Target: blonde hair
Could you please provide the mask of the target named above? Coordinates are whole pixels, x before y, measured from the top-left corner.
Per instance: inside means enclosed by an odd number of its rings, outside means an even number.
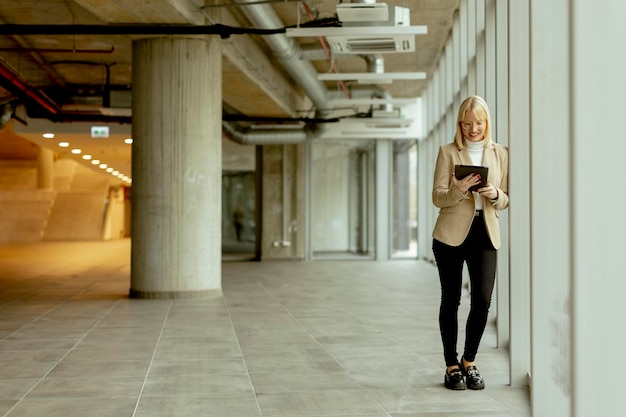
[[[457,118],[456,129],[454,140],[459,149],[465,149],[465,142],[461,127],[461,123],[464,119],[467,111],[471,111],[477,119],[486,121],[485,135],[484,136],[485,142],[484,146],[486,147],[490,145],[492,141],[491,134],[491,116],[487,104],[483,98],[479,96],[469,96],[460,105]]]

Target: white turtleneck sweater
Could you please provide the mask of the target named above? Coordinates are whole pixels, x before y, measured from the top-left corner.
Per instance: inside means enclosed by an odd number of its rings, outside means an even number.
[[[485,140],[477,142],[473,142],[466,139],[465,144],[469,152],[472,162],[472,164],[478,166],[482,165],[482,161],[484,149]],[[475,210],[483,210],[483,200],[478,192],[473,192],[474,199],[475,203]]]

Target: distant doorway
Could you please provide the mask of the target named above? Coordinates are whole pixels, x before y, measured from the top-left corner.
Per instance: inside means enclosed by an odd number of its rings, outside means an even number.
[[[242,259],[254,258],[256,243],[256,205],[255,172],[247,171],[223,171],[222,176],[222,255],[224,259],[236,258],[237,260]]]

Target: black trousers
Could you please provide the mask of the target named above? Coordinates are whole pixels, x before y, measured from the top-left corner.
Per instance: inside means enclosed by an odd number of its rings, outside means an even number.
[[[441,301],[439,315],[440,330],[442,339],[446,366],[458,365],[457,341],[458,337],[458,310],[461,298],[463,263],[467,263],[470,281],[470,310],[466,326],[466,336],[463,356],[467,361],[474,362],[487,321],[495,280],[497,257],[497,253],[490,241],[482,215],[475,217],[468,235],[464,242],[459,246],[453,247],[433,239],[433,250],[439,273],[441,288]]]

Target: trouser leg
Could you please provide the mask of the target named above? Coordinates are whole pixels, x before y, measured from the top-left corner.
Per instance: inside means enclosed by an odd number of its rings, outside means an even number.
[[[440,278],[441,292],[441,300],[439,314],[439,322],[446,366],[450,366],[458,364],[457,344],[458,332],[458,310],[460,302],[462,282],[463,254],[459,247],[453,247],[433,239],[433,250]]]
[[[469,236],[464,244],[467,248],[467,261],[470,283],[470,310],[466,326],[466,337],[463,357],[468,361],[474,361],[486,326],[495,282],[497,259],[497,251],[493,248],[485,227],[484,223],[481,218],[480,221],[475,221]]]

